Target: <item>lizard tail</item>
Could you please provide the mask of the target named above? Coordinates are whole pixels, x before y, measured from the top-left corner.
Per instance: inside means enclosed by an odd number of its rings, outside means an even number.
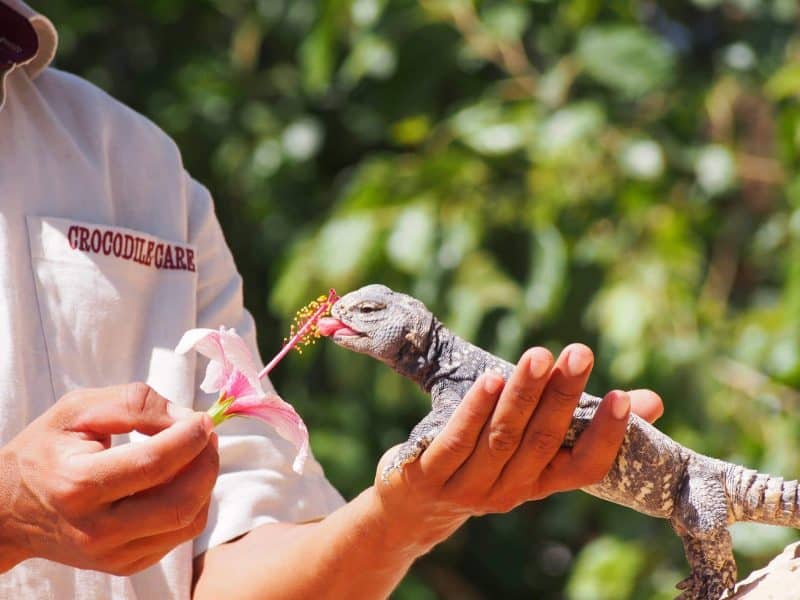
[[[783,478],[761,473],[738,465],[727,465],[725,476],[725,485],[733,515],[736,521],[746,521],[800,528],[800,500],[798,496],[798,480],[785,481]]]

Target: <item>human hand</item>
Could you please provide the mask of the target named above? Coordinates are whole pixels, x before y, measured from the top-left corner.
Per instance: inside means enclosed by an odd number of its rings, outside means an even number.
[[[30,557],[40,557],[85,569],[97,570],[119,575],[129,575],[151,565],[176,546],[198,535],[205,527],[210,494],[218,472],[217,440],[209,417],[168,402],[145,384],[131,384],[114,387],[80,390],[67,394],[0,450],[0,572]],[[153,436],[139,442],[111,447],[111,435],[135,431]]]
[[[611,466],[624,436],[631,406],[644,418],[652,422],[664,412],[661,400],[655,393],[645,390],[630,392],[613,391],[606,395],[591,423],[571,448],[560,448],[592,368],[593,358],[590,348],[574,343],[565,349],[555,363],[551,354],[543,348],[534,348],[524,353],[507,384],[498,374],[486,373],[477,380],[442,431],[415,462],[408,464],[385,483],[376,478],[375,490],[380,502],[388,531],[393,532],[396,543],[415,546],[412,552],[423,552],[447,537],[470,516],[496,512],[506,512],[525,501],[543,498],[555,492],[584,487],[602,479]],[[377,469],[381,473],[396,448],[387,452]]]

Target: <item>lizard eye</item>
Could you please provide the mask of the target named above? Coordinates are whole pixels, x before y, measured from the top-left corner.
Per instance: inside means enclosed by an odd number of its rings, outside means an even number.
[[[364,302],[357,306],[358,313],[367,314],[375,312],[383,309],[384,307],[383,305],[378,303],[372,302]]]

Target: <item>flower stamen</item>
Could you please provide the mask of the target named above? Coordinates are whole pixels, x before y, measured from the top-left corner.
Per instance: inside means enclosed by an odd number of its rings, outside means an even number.
[[[321,337],[318,322],[321,318],[329,315],[332,307],[340,297],[332,287],[327,296],[321,296],[299,310],[295,315],[294,322],[290,328],[290,337],[284,341],[283,347],[258,375],[259,380],[264,378],[286,355],[293,347],[302,355],[302,348],[313,344]]]

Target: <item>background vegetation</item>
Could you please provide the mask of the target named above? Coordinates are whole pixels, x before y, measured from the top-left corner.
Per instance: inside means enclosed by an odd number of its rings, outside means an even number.
[[[663,394],[668,412],[659,425],[676,439],[702,452],[790,475],[800,473],[800,185],[800,41],[796,0],[701,0],[674,2],[387,0],[53,0],[39,3],[61,31],[58,66],[85,76],[158,123],[179,142],[189,171],[210,187],[246,283],[247,304],[258,320],[263,354],[274,353],[296,308],[334,285],[341,293],[368,282],[382,282],[422,297],[456,332],[513,361],[528,344],[544,344],[556,351],[575,339],[595,347],[599,359],[589,389],[599,394],[614,387],[651,387]],[[666,524],[573,492],[521,507],[510,514],[473,520],[453,539],[419,562],[395,596],[400,599],[555,598],[584,599],[669,598],[687,570],[680,544]],[[322,342],[305,357],[288,359],[275,374],[276,384],[311,425],[313,448],[335,484],[349,497],[371,482],[380,452],[400,440],[427,409],[422,394],[380,365]],[[776,528],[736,526],[735,547],[744,574],[798,534]]]

